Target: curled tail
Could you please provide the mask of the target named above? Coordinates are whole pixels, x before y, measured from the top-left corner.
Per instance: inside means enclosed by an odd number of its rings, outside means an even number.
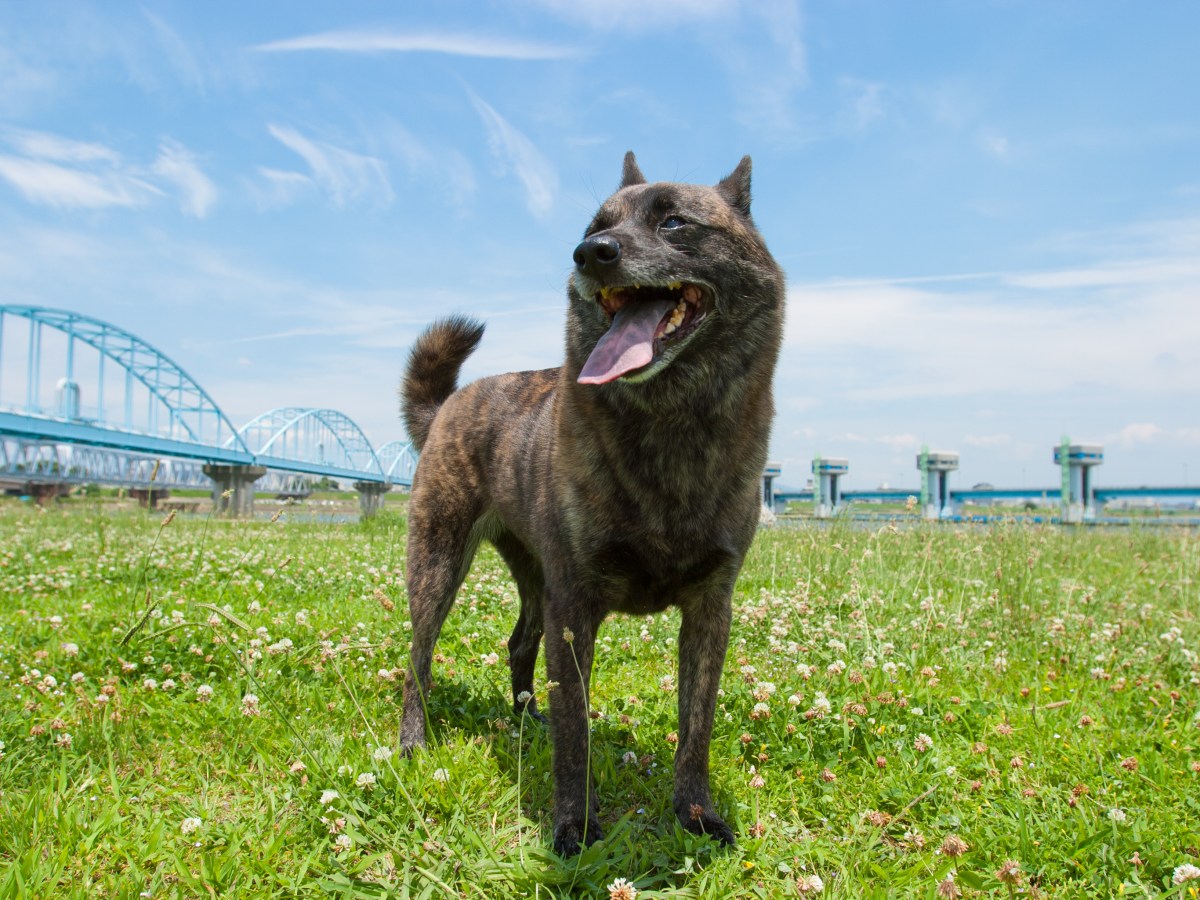
[[[478,346],[484,331],[484,325],[476,320],[456,315],[437,321],[419,336],[410,353],[400,391],[402,417],[410,439],[417,450],[422,448],[427,438],[431,424],[440,406],[457,389],[457,376],[464,361]]]

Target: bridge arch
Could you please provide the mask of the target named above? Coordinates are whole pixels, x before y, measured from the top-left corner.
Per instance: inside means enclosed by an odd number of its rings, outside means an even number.
[[[280,407],[257,416],[239,429],[238,436],[260,464],[268,466],[281,465],[293,469],[301,467],[313,474],[324,474],[336,477],[353,477],[388,481],[379,458],[371,443],[358,425],[346,415],[336,410],[304,407]]]
[[[243,454],[247,450],[235,426],[209,395],[182,367],[156,348],[130,332],[96,318],[69,311],[36,306],[0,305],[0,351],[17,343],[4,327],[8,318],[23,320],[27,329],[26,388],[23,403],[6,396],[0,382],[0,405],[26,415],[128,431],[140,430],[157,438],[229,448]],[[41,391],[47,373],[43,371],[43,330],[47,328],[64,336],[62,377],[57,380],[57,404],[49,407],[42,402]],[[93,349],[96,355],[96,405],[85,410],[81,403],[76,369],[83,364],[77,357],[77,343]],[[112,384],[105,385],[105,361],[113,363],[125,373],[124,391],[118,390],[124,415],[124,422],[107,403]],[[147,404],[146,421],[142,428],[136,428],[133,421],[134,382],[141,385],[155,402]],[[167,411],[166,423],[160,420],[159,407]]]
[[[385,475],[392,483],[410,487],[419,457],[418,453],[411,441],[391,441],[378,448],[377,455],[384,468]]]

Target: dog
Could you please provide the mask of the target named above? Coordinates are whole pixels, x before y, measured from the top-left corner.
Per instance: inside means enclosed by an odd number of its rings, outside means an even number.
[[[549,680],[554,794],[554,850],[567,857],[602,836],[588,759],[589,689],[596,632],[610,611],[647,615],[680,606],[677,742],[673,807],[684,828],[732,845],[735,835],[713,806],[709,774],[709,751],[718,688],[728,642],[733,586],[760,520],[760,486],[773,414],[772,382],[782,336],[785,279],[750,217],[751,158],[747,157],[715,187],[647,182],[630,151],[618,190],[602,204],[575,250],[569,281],[565,363],[559,368],[492,376],[457,389],[458,370],[482,339],[482,324],[456,316],[434,324],[415,341],[401,386],[402,414],[411,440],[421,452],[409,502],[407,587],[412,625],[411,655],[403,692],[401,748],[407,755],[425,743],[425,713],[435,641],[481,540],[490,540],[509,567],[518,589],[521,609],[508,645],[514,711],[539,715],[532,695],[535,663],[543,634]]]

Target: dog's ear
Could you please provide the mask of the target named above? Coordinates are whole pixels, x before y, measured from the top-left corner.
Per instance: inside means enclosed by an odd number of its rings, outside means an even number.
[[[718,183],[716,188],[728,202],[744,216],[749,217],[751,202],[751,157],[748,155],[743,157],[733,172]]]
[[[633,151],[628,151],[625,155],[623,165],[622,180],[617,190],[619,190],[632,185],[645,184],[646,180],[638,165]]]

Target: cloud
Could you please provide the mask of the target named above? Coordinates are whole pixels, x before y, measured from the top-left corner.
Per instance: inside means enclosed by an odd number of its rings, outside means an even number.
[[[272,136],[303,158],[310,168],[313,179],[339,208],[353,202],[366,201],[381,206],[389,206],[395,197],[389,178],[386,163],[378,158],[357,153],[326,143],[306,138],[293,128],[283,125],[269,124],[268,129]]]
[[[805,313],[788,317],[787,342],[803,351],[783,371],[806,382],[805,392],[826,383],[844,400],[901,402],[932,398],[1039,395],[1076,388],[1093,393],[1105,390],[1145,391],[1156,397],[1176,396],[1200,383],[1200,318],[1194,313],[1194,285],[1200,274],[1200,263],[1186,247],[1173,254],[1136,259],[1118,259],[1037,272],[993,273],[884,281],[830,281],[791,286],[789,305]]]
[[[297,201],[301,195],[316,188],[314,180],[309,176],[299,172],[287,171],[261,166],[256,169],[261,180],[256,182],[250,182],[249,189],[260,210],[281,208],[288,206]]]
[[[383,31],[379,30],[363,31],[346,30],[326,32],[263,43],[250,48],[259,52],[327,51],[359,53],[406,53],[423,52],[483,58],[531,60],[550,60],[567,58],[577,55],[576,51],[562,46],[505,38],[463,34]]]
[[[66,167],[47,161],[0,155],[0,177],[11,183],[29,202],[60,208],[73,208],[136,207],[143,206],[161,192],[151,184],[120,172],[88,172]]]
[[[191,153],[175,142],[164,142],[160,147],[159,155],[152,167],[152,171],[166,181],[176,186],[180,194],[181,210],[186,214],[203,219],[217,199],[217,189],[211,180],[199,169]]]
[[[177,142],[167,139],[160,144],[157,159],[148,167],[127,163],[116,150],[99,143],[80,141],[54,134],[20,129],[0,130],[0,138],[21,155],[0,155],[0,178],[9,181],[30,203],[66,209],[139,208],[171,193],[178,195],[181,209],[185,214],[203,218],[217,199],[217,187],[200,169],[190,151]]]
[[[460,151],[451,147],[433,146],[418,138],[401,124],[393,119],[387,118],[375,128],[376,141],[387,153],[401,162],[411,178],[425,180],[432,178],[437,180],[443,189],[442,194],[454,205],[462,205],[474,194],[476,187],[474,172],[470,163]]]
[[[120,157],[115,151],[101,144],[78,141],[52,134],[21,129],[9,129],[4,132],[5,140],[24,156],[59,162],[82,163],[102,162],[114,165],[120,163]]]
[[[536,0],[536,4],[561,18],[580,23],[597,30],[643,31],[666,25],[672,25],[724,18],[736,12],[741,5],[739,0],[657,0],[653,3],[646,3],[642,0]]]
[[[59,80],[57,74],[48,68],[33,66],[18,57],[11,46],[0,45],[0,113],[7,114],[23,113],[45,100],[56,88]]]
[[[203,93],[206,80],[202,69],[187,43],[164,20],[143,8],[142,13],[151,26],[160,46],[167,56],[169,62],[179,75],[183,82]]]
[[[1106,436],[1105,442],[1118,443],[1128,446],[1157,442],[1169,437],[1169,433],[1164,429],[1153,423],[1132,423],[1127,425],[1114,434]]]
[[[551,210],[558,187],[558,178],[553,166],[526,136],[507,121],[493,108],[472,93],[471,99],[488,133],[489,148],[502,173],[512,170],[524,187],[527,207],[533,215],[540,218],[546,216]]]

